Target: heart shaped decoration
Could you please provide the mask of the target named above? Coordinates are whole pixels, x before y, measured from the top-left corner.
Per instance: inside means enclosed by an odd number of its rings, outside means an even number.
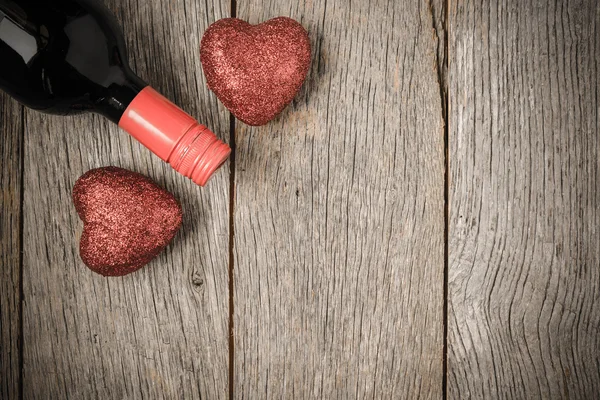
[[[92,270],[104,276],[122,276],[138,270],[158,255],[172,240],[182,223],[182,210],[174,196],[157,185],[150,179],[138,173],[115,167],[105,167],[91,170],[79,178],[73,188],[73,198],[76,210],[84,223],[84,228],[80,241],[80,255],[84,263]]]
[[[304,82],[310,65],[311,55],[310,43],[307,31],[295,20],[285,17],[278,17],[257,25],[252,25],[242,20],[233,18],[222,19],[212,24],[204,34],[201,43],[201,62],[209,87],[226,107],[239,119],[247,124],[256,126],[265,124],[277,116],[293,99]]]

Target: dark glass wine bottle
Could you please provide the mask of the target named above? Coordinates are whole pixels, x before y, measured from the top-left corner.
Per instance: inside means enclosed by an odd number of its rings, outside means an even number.
[[[95,112],[113,121],[181,173],[201,185],[205,184],[213,173],[228,157],[230,149],[209,130],[150,87],[132,72],[129,66],[123,36],[114,18],[106,7],[99,0],[0,0],[0,88],[28,107],[47,113],[65,115],[83,112]]]

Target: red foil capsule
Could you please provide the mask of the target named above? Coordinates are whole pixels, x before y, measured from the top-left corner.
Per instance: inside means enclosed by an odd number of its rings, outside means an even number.
[[[156,91],[150,87],[146,87],[137,95],[127,108],[119,122],[119,126],[130,134],[162,159],[170,164],[173,168],[199,185],[204,186],[213,174],[227,159],[231,151],[228,145],[220,141],[213,133]]]

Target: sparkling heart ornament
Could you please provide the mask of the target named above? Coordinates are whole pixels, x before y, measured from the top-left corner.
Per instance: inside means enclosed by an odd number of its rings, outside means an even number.
[[[222,19],[211,25],[203,35],[200,52],[202,65],[209,87],[226,107],[240,120],[250,125],[256,126],[265,124],[277,116],[293,99],[304,82],[310,65],[311,55],[310,43],[306,30],[295,20],[285,17],[278,17],[257,25],[252,25],[242,20],[233,18]]]
[[[91,170],[79,178],[73,188],[73,198],[76,210],[84,223],[84,228],[80,241],[80,255],[83,261],[91,270],[105,276],[122,276],[138,270],[158,255],[172,240],[182,223],[182,210],[174,196],[157,185],[150,179],[138,173],[115,167],[105,167]]]

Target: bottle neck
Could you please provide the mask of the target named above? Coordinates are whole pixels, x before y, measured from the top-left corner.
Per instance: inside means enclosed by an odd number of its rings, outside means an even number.
[[[112,82],[95,101],[95,112],[107,118],[113,122],[118,124],[126,110],[143,89],[148,86],[143,80],[136,75],[128,68],[122,68],[119,72],[119,77]]]

